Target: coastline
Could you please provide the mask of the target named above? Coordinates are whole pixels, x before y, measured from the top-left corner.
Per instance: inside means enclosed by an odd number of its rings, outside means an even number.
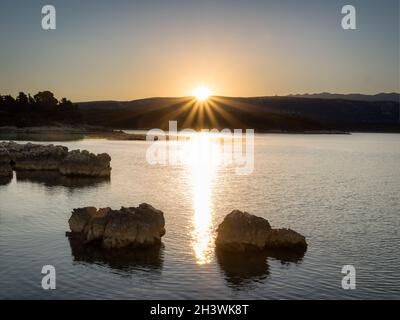
[[[146,134],[147,130],[134,129],[115,129],[103,127],[86,125],[75,126],[61,125],[51,125],[49,126],[26,127],[4,126],[0,126],[0,140],[31,141],[74,141],[86,139],[104,139],[112,141],[146,141]],[[399,133],[394,131],[389,131],[385,132],[379,131],[367,131],[323,130],[313,130],[296,131],[280,130],[263,130],[254,132],[257,134],[277,134],[300,135],[350,135],[354,133]],[[125,132],[127,131],[139,131],[137,132]]]
[[[22,140],[45,141],[62,141],[81,140],[86,138],[95,139],[120,140],[145,140],[146,138],[145,134],[137,134],[127,133],[120,130],[115,130],[102,127],[90,126],[51,126],[29,127],[24,127],[4,126],[0,128],[0,139],[7,138],[4,140]]]
[[[0,139],[5,140],[22,140],[45,141],[69,141],[87,139],[101,139],[112,140],[135,141],[146,141],[146,133],[128,133],[121,129],[116,129],[94,126],[64,126],[66,125],[59,126],[55,125],[53,126],[23,127],[7,126],[0,126]],[[276,130],[262,130],[255,133],[270,134],[351,134],[350,132],[337,130],[298,131]]]

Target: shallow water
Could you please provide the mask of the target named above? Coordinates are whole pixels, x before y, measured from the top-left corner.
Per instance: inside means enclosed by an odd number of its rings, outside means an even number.
[[[112,175],[110,180],[67,179],[53,174],[18,173],[9,184],[0,186],[0,298],[49,299],[53,298],[136,299],[162,299],[191,298],[216,299],[369,298],[400,298],[400,135],[384,134],[322,135],[270,135],[256,135],[255,150],[255,169],[252,175],[236,176],[234,166],[223,166],[218,162],[206,163],[191,161],[177,165],[151,165],[145,160],[149,142],[126,141],[85,140],[61,143],[72,149],[87,149],[95,153],[108,152],[112,158]],[[88,250],[70,242],[65,233],[68,229],[68,219],[73,208],[87,206],[108,207],[135,206],[146,201],[165,213],[166,231],[162,248],[138,253],[126,259],[116,259],[97,250]],[[235,208],[267,218],[273,227],[289,227],[305,235],[310,246],[303,257],[276,257],[262,255],[238,258],[216,252],[213,244],[215,229],[225,216]],[[41,288],[42,265],[54,265],[57,273],[57,290],[45,291]],[[341,268],[349,263],[357,269],[356,290],[343,290]],[[199,157],[193,150],[183,147],[183,152]]]

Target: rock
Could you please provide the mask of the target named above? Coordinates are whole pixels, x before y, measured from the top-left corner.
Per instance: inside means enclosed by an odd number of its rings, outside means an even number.
[[[11,158],[9,153],[8,150],[1,146],[0,147],[0,177],[5,178],[3,179],[8,180],[6,179],[13,176],[13,174],[11,164]]]
[[[68,152],[68,148],[60,145],[44,145],[28,143],[26,144],[20,144],[13,142],[2,142],[0,145],[0,150],[7,150],[9,157],[8,163],[12,165],[17,170],[34,170],[47,171],[51,170],[58,171],[63,175],[70,176],[76,176],[99,177],[99,178],[110,177],[111,170],[110,163],[111,159],[109,155],[105,153],[96,155],[85,150],[76,150]]]
[[[238,210],[234,210],[230,214],[226,216],[223,222],[218,226],[217,233],[216,244],[220,247],[224,247],[227,249],[232,249],[235,251],[245,251],[254,247],[260,249],[264,249],[267,237],[267,232],[271,230],[269,222],[263,218],[252,215],[246,212],[242,212]]]
[[[102,240],[104,236],[105,230],[106,227],[109,222],[111,217],[107,214],[111,211],[111,208],[102,208],[97,211],[92,217],[91,221],[87,225],[84,230],[85,238],[86,242],[90,242],[96,240]]]
[[[108,154],[104,153],[96,155],[85,150],[81,151],[79,150],[75,150],[68,153],[68,154],[62,162],[59,168],[61,174],[71,176],[81,176],[104,177],[109,177],[111,172],[110,161],[112,160]]]
[[[146,204],[140,204],[139,207],[122,208],[119,210],[113,210],[109,208],[99,209],[92,207],[74,209],[71,217],[69,223],[72,233],[82,233],[82,239],[87,243],[99,242],[103,248],[109,249],[114,248],[141,247],[148,247],[161,243],[161,238],[165,233],[165,224],[163,212],[154,208],[150,205]]]
[[[70,227],[71,232],[75,233],[79,233],[83,232],[85,228],[91,219],[95,214],[98,210],[94,207],[84,207],[86,208],[81,208],[73,209],[73,210],[72,214],[68,222]]]
[[[14,142],[9,142],[7,143],[3,143],[3,147],[7,149],[10,155],[12,164],[13,162],[15,170],[58,170],[61,162],[68,154],[68,148],[63,146],[47,145],[42,145],[29,143],[25,144],[18,144]]]
[[[270,249],[285,250],[291,250],[298,249],[303,250],[307,248],[306,238],[291,229],[272,229],[269,223],[266,219],[252,215],[246,212],[235,210],[225,217],[223,221],[219,226],[217,230],[216,245],[220,248],[231,251],[244,251]]]
[[[307,248],[307,245],[305,237],[293,230],[289,229],[273,229],[267,233],[267,239],[265,247],[269,249],[293,249],[297,248],[300,249]]]

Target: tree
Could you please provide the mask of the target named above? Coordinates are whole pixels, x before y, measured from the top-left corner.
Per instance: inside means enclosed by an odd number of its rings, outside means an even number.
[[[57,106],[58,102],[59,101],[55,98],[53,93],[49,91],[42,91],[44,92],[40,92],[35,95],[34,96],[35,101],[38,105],[46,107],[53,107]]]
[[[14,106],[16,101],[15,100],[11,95],[6,95],[4,96],[3,97],[3,102],[6,107],[12,107]]]
[[[60,107],[65,108],[71,108],[73,106],[72,102],[64,97],[65,98],[62,98],[59,104]]]
[[[28,101],[29,105],[33,106],[35,104],[35,100],[29,93],[28,96]]]
[[[23,92],[19,92],[19,94],[16,99],[17,104],[19,104],[21,106],[27,106],[29,102],[28,100],[28,96],[24,93]]]
[[[54,96],[52,92],[48,91],[37,92],[33,97],[29,94],[25,94],[24,92],[20,92],[15,99],[10,95],[0,96],[0,125],[14,125],[22,127],[26,126],[47,125],[53,123],[82,123],[82,114],[77,105],[66,98],[62,98],[59,102]]]

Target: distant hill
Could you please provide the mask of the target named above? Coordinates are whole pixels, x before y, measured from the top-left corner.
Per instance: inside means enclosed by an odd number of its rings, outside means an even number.
[[[340,95],[325,93],[305,96],[243,97],[226,97],[218,96],[210,97],[206,103],[200,104],[192,97],[159,97],[129,101],[97,101],[74,104],[66,99],[57,100],[51,92],[44,91],[33,97],[20,93],[16,99],[9,95],[0,96],[0,126],[12,126],[23,127],[46,126],[57,124],[100,126],[115,129],[149,129],[153,128],[168,129],[169,120],[178,120],[178,129],[190,128],[198,130],[204,128],[254,129],[259,132],[304,132],[338,131],[400,132],[400,102],[394,98],[400,94],[380,94],[372,96],[358,95]]]
[[[111,100],[107,101],[103,101],[83,102],[78,103],[79,108],[83,110],[98,109],[119,109],[128,108],[145,109],[160,108],[165,107],[169,105],[174,104],[180,101],[184,101],[188,99],[184,97],[179,98],[169,97],[159,98],[151,98],[141,99],[129,101],[113,101]]]
[[[325,93],[309,94],[305,94],[289,95],[289,97],[315,98],[322,99],[343,99],[347,100],[368,101],[389,101],[400,102],[400,93],[380,93],[375,95],[355,94],[335,94],[329,93],[323,92]]]
[[[193,98],[189,97],[175,98],[152,98],[123,102],[111,101],[89,102],[79,104],[79,108],[83,113],[83,117],[88,124],[106,126],[114,128],[139,129],[160,128],[165,130],[168,126],[168,120],[177,120],[180,128],[192,128],[196,129],[207,128],[253,128],[259,131],[268,131],[272,130],[285,131],[339,130],[354,131],[393,131],[400,132],[400,103],[392,100],[381,100],[375,97],[376,101],[369,96],[368,100],[350,99],[343,99],[344,95],[335,99],[333,94],[328,98],[318,98],[315,94],[312,98],[290,96],[282,97],[212,97],[208,108],[195,109]]]

